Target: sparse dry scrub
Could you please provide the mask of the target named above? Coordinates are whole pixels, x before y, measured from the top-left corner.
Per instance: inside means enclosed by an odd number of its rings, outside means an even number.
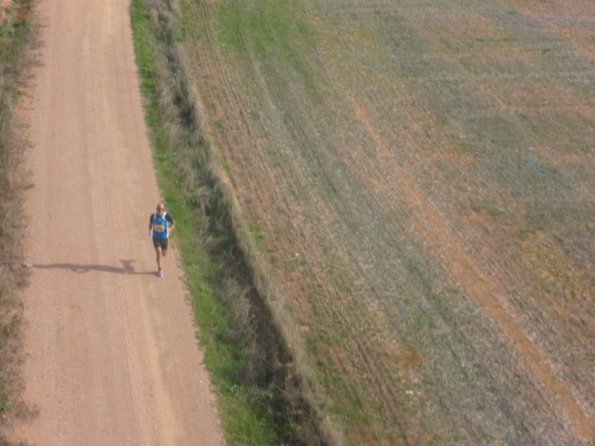
[[[25,185],[24,173],[21,164],[25,142],[15,130],[14,110],[19,96],[19,79],[27,61],[26,54],[31,35],[30,15],[31,1],[15,1],[0,23],[0,212],[2,223],[0,227],[0,414],[0,444],[8,444],[2,433],[2,428],[19,412],[20,402],[20,384],[18,372],[18,359],[22,313],[22,305],[18,296],[18,290],[26,284],[26,274],[22,266],[23,247],[22,240],[24,226],[22,211],[23,189]]]

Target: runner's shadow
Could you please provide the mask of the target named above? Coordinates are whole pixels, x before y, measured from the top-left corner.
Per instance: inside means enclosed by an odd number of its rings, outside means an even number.
[[[90,271],[98,271],[118,274],[137,275],[154,275],[154,272],[136,272],[132,264],[135,260],[120,260],[123,266],[119,267],[111,266],[107,265],[89,264],[60,263],[48,264],[32,264],[31,267],[41,269],[64,269],[79,273],[86,273]]]

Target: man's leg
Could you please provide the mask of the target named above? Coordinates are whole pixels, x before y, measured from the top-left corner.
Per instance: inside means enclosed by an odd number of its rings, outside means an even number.
[[[158,271],[162,271],[161,264],[162,250],[160,246],[156,246],[155,248],[156,254],[156,260],[158,268]]]

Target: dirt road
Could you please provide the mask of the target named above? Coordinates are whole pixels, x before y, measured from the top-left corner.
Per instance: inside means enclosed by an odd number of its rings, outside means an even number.
[[[209,383],[195,339],[190,307],[186,300],[174,248],[165,263],[166,278],[156,278],[154,253],[147,231],[148,217],[159,198],[143,117],[129,23],[128,0],[81,0],[74,3],[64,0],[40,0],[37,7],[41,23],[39,58],[24,110],[29,125],[30,149],[27,162],[33,186],[27,193],[26,208],[29,221],[27,253],[32,270],[31,284],[25,292],[25,402],[37,412],[33,418],[15,425],[8,438],[44,445],[216,445],[224,444]]]

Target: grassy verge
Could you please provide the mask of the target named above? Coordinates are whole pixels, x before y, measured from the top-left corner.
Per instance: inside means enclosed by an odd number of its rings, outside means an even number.
[[[22,312],[22,308],[16,292],[26,281],[26,276],[21,267],[22,259],[22,247],[20,242],[23,228],[22,221],[22,192],[25,183],[20,165],[25,144],[17,136],[14,129],[14,109],[19,96],[19,78],[27,62],[27,48],[33,34],[29,19],[31,1],[17,1],[8,11],[7,15],[0,24],[0,213],[2,220],[0,227],[0,312],[0,445],[8,444],[1,430],[18,411],[19,404],[18,377],[16,370]]]
[[[293,371],[293,360],[273,326],[271,314],[255,290],[250,269],[246,265],[233,230],[228,204],[209,162],[208,143],[203,135],[175,47],[178,38],[173,29],[174,13],[168,3],[145,0],[133,0],[131,10],[136,54],[145,100],[146,121],[149,127],[159,183],[166,202],[177,220],[176,242],[181,252],[201,343],[206,350],[205,361],[218,395],[220,413],[229,444],[322,444],[326,442],[319,430],[317,417],[303,393],[302,382]]]

